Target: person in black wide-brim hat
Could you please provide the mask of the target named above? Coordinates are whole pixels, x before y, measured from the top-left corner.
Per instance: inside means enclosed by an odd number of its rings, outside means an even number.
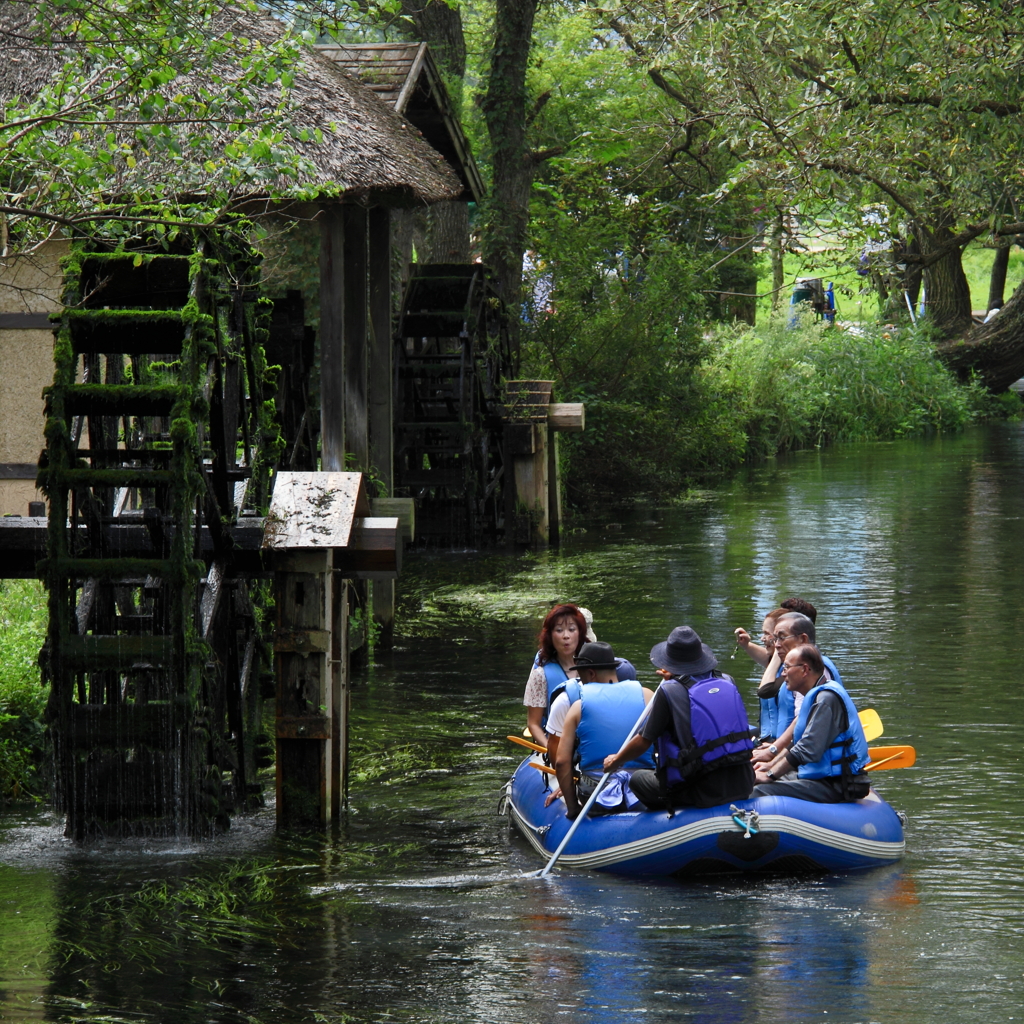
[[[630,789],[649,810],[687,806],[705,808],[749,798],[755,783],[750,757],[753,741],[742,699],[732,679],[717,671],[718,659],[691,626],[680,626],[673,629],[666,641],[653,646],[649,657],[664,681],[655,694],[646,724],[620,754],[605,758],[604,771],[616,771],[622,762],[636,756],[656,741],[659,762],[656,771],[639,770],[630,777]],[[694,722],[692,705],[697,702],[702,713]]]
[[[702,642],[700,636],[690,626],[681,626],[673,629],[667,640],[654,646],[650,653],[650,660],[664,677],[696,676],[705,674],[717,668],[719,662],[710,647]]]

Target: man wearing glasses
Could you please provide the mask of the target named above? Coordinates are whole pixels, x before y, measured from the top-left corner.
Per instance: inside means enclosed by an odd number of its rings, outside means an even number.
[[[773,716],[776,738],[767,746],[755,751],[753,758],[754,762],[770,760],[792,742],[793,727],[799,710],[798,695],[785,687],[780,663],[776,676],[770,676],[771,665],[758,690],[759,699],[774,700],[777,708]],[[816,641],[815,624],[806,616],[796,611],[777,618],[774,629],[774,649],[781,663],[789,652],[799,645],[814,645]],[[842,685],[841,677],[835,664],[819,651],[828,678]]]
[[[867,743],[855,706],[843,687],[827,678],[825,664],[819,651],[810,643],[791,647],[785,654],[782,670],[787,690],[804,697],[794,725],[792,747],[780,752],[766,765],[760,764],[755,767],[757,783],[752,796],[783,795],[823,803],[855,801],[868,795],[870,784],[864,768],[869,759]]]

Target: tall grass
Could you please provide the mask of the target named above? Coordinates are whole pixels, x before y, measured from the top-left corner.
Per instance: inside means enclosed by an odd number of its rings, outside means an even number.
[[[0,801],[42,797],[46,787],[43,771],[43,734],[42,717],[47,693],[41,683],[37,659],[45,637],[47,618],[45,593],[40,583],[34,581],[0,580]]]
[[[806,319],[792,330],[781,316],[758,328],[724,328],[716,339],[713,357],[705,364],[706,382],[711,389],[730,396],[733,414],[746,438],[746,458],[761,457],[789,449],[824,445],[839,441],[888,439],[934,431],[958,430],[980,418],[1000,414],[1008,408],[1007,402],[993,398],[978,382],[961,383],[933,356],[933,344],[922,330],[892,330],[871,326],[845,331]]]

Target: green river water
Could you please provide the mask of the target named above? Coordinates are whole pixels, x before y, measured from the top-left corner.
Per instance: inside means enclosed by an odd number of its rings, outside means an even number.
[[[575,534],[560,552],[517,557],[446,554],[409,556],[403,578],[402,636],[356,680],[353,697],[355,770],[349,818],[331,837],[277,834],[271,810],[236,821],[230,833],[207,843],[137,842],[75,848],[47,811],[12,810],[0,815],[0,1020],[231,1022],[383,1021],[463,1024],[804,1021],[969,1024],[1024,1019],[1021,724],[1024,720],[1024,426],[1009,423],[956,436],[801,453],[752,470],[727,485]],[[503,736],[523,726],[522,695],[539,618],[553,600],[576,599],[593,609],[598,636],[642,667],[651,645],[683,621],[696,627],[754,704],[754,664],[731,641],[734,626],[754,627],[778,599],[794,594],[817,604],[820,646],[835,659],[856,702],[880,712],[887,744],[907,741],[918,748],[917,766],[874,776],[881,794],[909,815],[906,858],[897,866],[857,875],[675,881],[559,871],[546,882],[519,877],[541,864],[496,812],[500,789],[520,758]]]

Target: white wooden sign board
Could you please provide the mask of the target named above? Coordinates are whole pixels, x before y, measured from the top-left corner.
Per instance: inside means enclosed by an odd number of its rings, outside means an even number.
[[[349,543],[355,518],[370,515],[362,473],[299,471],[282,471],[277,474],[269,512],[265,520],[263,549],[286,550],[347,547]]]

